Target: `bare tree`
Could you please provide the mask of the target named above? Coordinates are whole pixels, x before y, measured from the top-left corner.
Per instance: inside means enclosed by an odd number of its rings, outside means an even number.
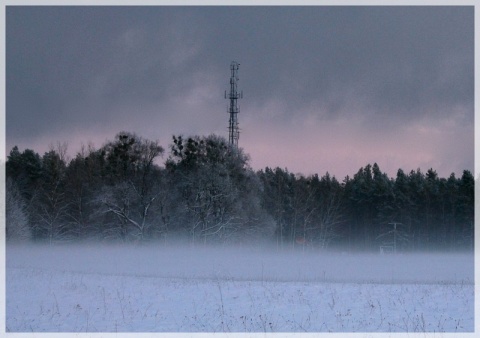
[[[117,221],[111,226],[109,231],[115,230],[119,233],[121,238],[125,241],[130,236],[140,241],[145,240],[154,220],[151,216],[153,208],[157,207],[157,199],[161,196],[160,192],[152,193],[147,196],[142,194],[132,182],[119,183],[114,186],[109,186],[105,187],[101,195],[100,200],[104,207],[104,213],[110,213],[116,216]]]
[[[290,211],[292,215],[290,228],[291,232],[290,239],[292,243],[292,248],[299,244],[303,249],[307,244],[316,245],[322,248],[327,248],[332,241],[340,236],[340,226],[343,220],[342,215],[342,190],[339,183],[327,173],[321,179],[316,175],[305,177],[301,175],[292,176],[291,203]]]
[[[341,197],[339,191],[332,191],[319,202],[318,212],[319,218],[318,217],[319,223],[313,229],[317,230],[317,239],[318,243],[321,248],[327,248],[332,241],[340,236],[340,226],[343,221],[343,216],[341,212]]]

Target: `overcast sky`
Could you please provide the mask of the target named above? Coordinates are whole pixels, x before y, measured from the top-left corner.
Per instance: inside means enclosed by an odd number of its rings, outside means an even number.
[[[224,100],[224,91],[229,89],[230,63],[234,60],[240,63],[238,88],[244,92],[238,117],[241,130],[239,144],[251,157],[251,166],[255,169],[279,166],[295,173],[323,175],[327,171],[341,180],[347,175],[353,176],[360,167],[377,162],[381,170],[394,177],[399,168],[408,171],[419,168],[424,172],[433,167],[443,178],[454,172],[460,177],[463,169],[474,171],[474,7],[64,7],[8,7],[6,11],[6,153],[14,146],[33,149],[42,155],[52,143],[68,141],[71,155],[79,151],[81,143],[92,142],[98,148],[120,131],[130,131],[148,139],[157,139],[167,149],[173,135],[228,135],[228,100]]]

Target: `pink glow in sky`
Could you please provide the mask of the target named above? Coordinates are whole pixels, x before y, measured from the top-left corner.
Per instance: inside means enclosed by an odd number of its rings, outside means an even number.
[[[22,7],[8,6],[6,13],[6,153],[16,144],[21,149],[29,148],[43,154],[53,142],[68,142],[71,156],[80,150],[80,145],[92,142],[97,148],[123,129],[160,142],[167,150],[173,135],[207,135],[213,133],[227,137],[227,102],[222,95],[229,85],[229,65],[232,60],[239,61],[239,89],[245,93],[240,105],[239,121],[241,130],[240,145],[251,158],[251,165],[256,171],[267,166],[285,168],[294,173],[323,175],[327,171],[341,181],[346,175],[353,176],[362,166],[375,163],[392,178],[400,168],[407,172],[419,168],[424,172],[432,167],[442,177],[474,168],[474,7],[401,7],[333,7],[215,7]]]

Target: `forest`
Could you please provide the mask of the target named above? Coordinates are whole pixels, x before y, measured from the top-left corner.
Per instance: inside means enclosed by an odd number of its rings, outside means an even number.
[[[459,178],[453,173],[447,178],[439,177],[433,168],[424,173],[419,169],[406,172],[399,168],[395,178],[383,173],[377,163],[365,165],[352,176],[339,181],[327,172],[323,176],[295,174],[278,167],[254,171],[249,164],[249,156],[241,149],[230,146],[225,138],[216,135],[202,136],[173,136],[167,153],[159,143],[128,132],[121,132],[97,150],[93,145],[84,146],[72,159],[68,157],[66,144],[56,144],[41,156],[32,149],[19,150],[17,145],[10,150],[6,164],[6,241],[46,242],[50,244],[87,241],[140,243],[151,242],[169,243],[181,239],[195,245],[218,245],[268,243],[283,249],[338,248],[342,250],[358,250],[395,252],[433,250],[454,251],[474,250],[474,176],[466,169]]]

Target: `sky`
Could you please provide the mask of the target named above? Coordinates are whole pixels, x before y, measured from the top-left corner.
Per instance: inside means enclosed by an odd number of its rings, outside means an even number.
[[[204,135],[215,134],[228,137],[228,102],[223,95],[229,90],[230,62],[240,62],[238,89],[243,91],[238,118],[241,130],[239,145],[250,157],[250,165],[256,170],[279,167],[295,173],[324,175],[327,171],[341,180],[347,175],[352,176],[363,166],[375,163],[392,178],[400,167],[406,172],[419,168],[424,172],[433,167],[442,178],[453,172],[459,177],[465,169],[474,172],[474,7],[423,7],[279,6],[269,7],[247,6],[187,6],[91,7],[87,6],[31,7],[6,6],[6,155],[15,144],[22,150],[28,148],[42,154],[57,143],[67,142],[70,156],[74,157],[82,145],[93,144],[97,149],[121,131],[133,132],[142,137],[158,141],[167,151],[174,135]]]

